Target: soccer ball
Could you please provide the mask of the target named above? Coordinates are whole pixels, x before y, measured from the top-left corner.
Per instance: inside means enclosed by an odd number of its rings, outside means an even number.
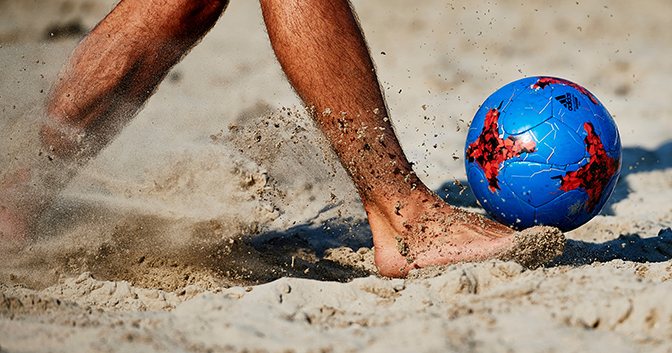
[[[575,229],[592,219],[602,208],[613,191],[620,173],[621,163],[621,144],[616,124],[604,106],[586,89],[567,80],[550,77],[529,77],[507,84],[487,98],[476,114],[470,125],[465,148],[465,162],[468,181],[480,205],[496,220],[513,228],[521,229],[537,225],[555,226],[564,231]]]

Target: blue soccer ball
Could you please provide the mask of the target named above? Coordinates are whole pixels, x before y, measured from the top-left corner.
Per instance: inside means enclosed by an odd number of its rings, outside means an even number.
[[[567,80],[551,77],[529,77],[507,84],[487,98],[476,114],[470,126],[465,147],[465,159],[468,181],[480,205],[496,220],[513,228],[521,229],[537,225],[555,226],[564,231],[572,230],[584,224],[598,214],[615,188],[621,169],[621,142],[616,124],[604,106],[586,89]]]

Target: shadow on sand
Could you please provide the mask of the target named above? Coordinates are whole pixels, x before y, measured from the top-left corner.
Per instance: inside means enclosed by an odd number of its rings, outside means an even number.
[[[619,260],[642,263],[651,262],[665,262],[672,259],[672,230],[668,228],[660,230],[657,237],[646,238],[642,238],[638,235],[621,235],[616,239],[602,243],[593,243],[582,241],[568,239],[565,249],[563,254],[548,264],[548,267],[568,265],[577,267],[591,264],[595,262],[607,262],[619,259]]]

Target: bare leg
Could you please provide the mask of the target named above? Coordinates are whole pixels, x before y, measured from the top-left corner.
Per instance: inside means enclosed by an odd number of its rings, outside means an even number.
[[[21,245],[30,226],[76,173],[80,166],[99,153],[137,113],[169,71],[205,34],[215,23],[227,5],[228,0],[123,0],[79,45],[63,69],[51,93],[47,107],[47,119],[40,132],[43,148],[41,155],[25,163],[15,170],[5,171],[0,183],[0,248],[15,248]]]
[[[96,155],[139,110],[168,72],[203,36],[215,23],[229,1],[203,0],[124,0],[82,41],[68,61],[51,93],[48,105],[48,120],[42,131],[43,142],[58,156],[83,159]]]
[[[328,138],[344,166],[354,181],[366,209],[373,234],[376,262],[381,274],[396,277],[404,275],[413,268],[464,261],[476,261],[501,256],[509,256],[520,236],[510,229],[480,216],[462,211],[445,203],[422,183],[414,173],[401,148],[390,123],[385,103],[366,44],[347,0],[261,0],[262,9],[273,48],[289,80],[306,105],[312,109],[317,122]]]

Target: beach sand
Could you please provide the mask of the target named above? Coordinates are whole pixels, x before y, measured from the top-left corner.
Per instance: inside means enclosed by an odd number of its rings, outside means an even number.
[[[273,55],[256,1],[233,1],[214,29],[168,76],[145,107],[110,146],[83,169],[40,220],[35,239],[16,256],[5,255],[0,264],[0,352],[380,352],[672,352],[672,267],[672,125],[669,83],[672,79],[672,9],[667,1],[508,1],[491,2],[420,0],[353,1],[375,61],[397,133],[420,178],[451,204],[482,213],[466,183],[462,156],[468,125],[482,100],[504,84],[526,76],[547,75],[562,77],[586,86],[609,109],[619,127],[623,145],[623,168],[615,192],[599,216],[570,233],[564,254],[534,271],[513,262],[492,261],[436,267],[393,280],[377,276],[366,214],[351,182],[287,83]],[[116,3],[106,0],[0,1],[0,162],[7,165],[31,148],[31,132],[43,117],[43,104],[59,70],[77,43]]]

